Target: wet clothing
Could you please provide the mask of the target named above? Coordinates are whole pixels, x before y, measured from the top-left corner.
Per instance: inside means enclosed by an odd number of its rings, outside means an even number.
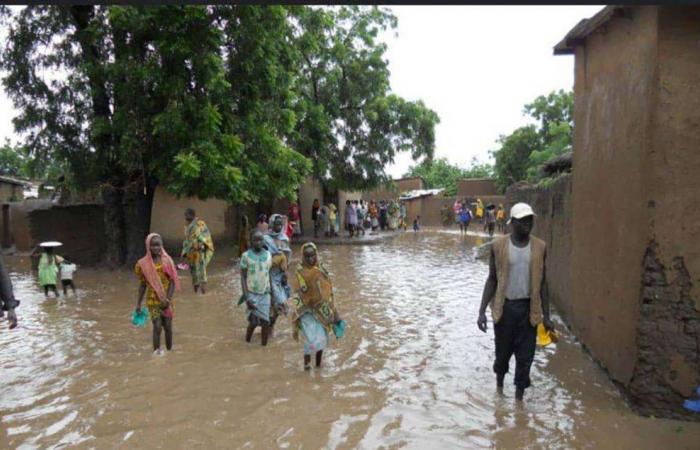
[[[514,379],[514,383],[517,387],[525,389],[531,385],[530,371],[534,358],[536,346],[536,327],[530,323],[530,298],[517,300],[506,300],[503,309],[503,313],[499,322],[494,325],[496,354],[493,370],[497,374],[501,375],[509,372],[509,363],[511,356],[515,355],[516,365]]]
[[[152,286],[147,280],[141,265],[137,263],[135,266],[134,271],[139,281],[146,284],[146,304],[151,320],[161,316],[163,309],[161,301],[158,297],[158,295]],[[162,262],[154,265],[155,271],[163,288],[167,293],[171,280],[169,276],[164,271]],[[174,313],[174,304],[173,300],[170,300],[170,308]]]
[[[41,286],[55,286],[57,285],[59,270],[59,265],[63,262],[63,258],[58,255],[50,255],[46,253],[43,253],[40,258],[38,269],[38,273],[39,281]]]
[[[462,209],[459,213],[459,221],[464,224],[469,224],[470,220],[471,220],[471,216],[470,212],[466,209]]]
[[[272,262],[272,257],[269,251],[263,249],[258,254],[252,249],[248,249],[241,258],[240,265],[241,268],[247,270],[247,289],[249,293],[254,293],[261,294],[270,292],[270,286],[269,273]]]
[[[214,246],[211,234],[205,222],[199,218],[195,218],[185,229],[186,238],[183,242],[183,246],[181,256],[185,257],[190,265],[190,269],[194,287],[207,282],[207,274],[206,269],[214,254]]]
[[[168,306],[164,310],[162,303],[169,300],[166,295],[171,283],[173,283],[176,290],[180,288],[180,284],[175,265],[165,249],[161,249],[160,261],[156,264],[153,259],[150,247],[152,239],[160,236],[156,233],[152,233],[147,236],[145,243],[146,249],[146,255],[137,261],[134,271],[137,277],[141,283],[146,284],[146,305],[149,310],[151,319],[154,320],[162,315],[172,318],[174,310],[174,305],[171,298]]]
[[[272,256],[270,252],[264,249],[257,253],[252,249],[248,249],[241,258],[240,267],[247,271],[246,286],[248,291],[246,300],[250,301],[254,305],[253,309],[248,308],[246,314],[250,325],[269,325],[270,321],[271,298],[270,271],[272,264]]]
[[[543,319],[541,294],[540,290],[544,274],[544,263],[546,248],[545,242],[531,234],[529,244],[531,255],[529,267],[530,289],[529,297],[531,302],[530,309],[530,322],[533,327],[537,326]],[[494,323],[498,323],[501,317],[508,287],[510,270],[509,251],[511,240],[510,234],[494,238],[492,246],[497,274],[497,286],[495,296],[490,302],[490,307]]]
[[[300,265],[295,273],[296,277],[299,286],[295,295],[292,300],[292,314],[293,336],[296,341],[301,337],[304,347],[304,354],[309,355],[325,349],[327,345],[334,321],[338,317],[334,302],[332,285],[329,274],[319,261],[315,266]],[[312,243],[307,243],[302,248],[302,255],[306,246],[317,247]]]
[[[64,262],[61,265],[60,269],[61,279],[63,281],[71,280],[73,279],[73,275],[77,268],[76,264],[71,264]]]
[[[286,301],[290,296],[291,292],[285,281],[288,266],[292,253],[288,238],[283,232],[277,233],[270,231],[264,238],[264,243],[272,257],[270,269],[272,302],[274,307],[285,309]]]

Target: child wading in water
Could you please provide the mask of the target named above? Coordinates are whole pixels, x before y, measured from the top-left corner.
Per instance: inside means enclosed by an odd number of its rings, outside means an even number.
[[[63,262],[63,258],[55,254],[54,256],[53,247],[42,247],[44,251],[40,258],[38,269],[38,273],[40,285],[44,288],[45,296],[48,296],[49,289],[53,291],[57,299],[59,295],[57,288],[57,284],[59,271],[59,265]]]
[[[146,239],[146,255],[138,261],[135,267],[135,272],[140,282],[140,286],[137,300],[136,311],[140,312],[144,294],[146,294],[146,303],[153,326],[153,342],[154,354],[159,355],[163,354],[160,344],[161,330],[165,329],[166,350],[172,350],[173,334],[172,322],[174,310],[172,298],[175,290],[180,288],[179,280],[175,266],[172,259],[164,249],[161,236],[155,233],[150,233]]]
[[[254,230],[251,237],[251,244],[252,248],[246,251],[241,258],[241,285],[247,308],[248,327],[246,333],[246,342],[251,342],[252,336],[256,327],[261,325],[261,342],[263,346],[267,345],[270,330],[271,294],[272,282],[270,272],[272,264],[272,254],[263,247],[263,233],[259,230]]]
[[[76,290],[75,286],[73,282],[73,275],[77,268],[77,266],[64,260],[60,266],[61,282],[63,289],[64,295],[67,296],[67,287],[70,286],[74,295],[75,295]]]
[[[321,366],[323,351],[327,346],[332,327],[340,321],[334,302],[332,286],[329,274],[319,261],[317,249],[314,243],[307,243],[302,246],[302,264],[296,269],[296,276],[299,286],[297,293],[292,299],[293,311],[292,319],[294,339],[298,341],[301,336],[304,347],[304,370],[310,370],[311,355],[315,354],[316,368]]]

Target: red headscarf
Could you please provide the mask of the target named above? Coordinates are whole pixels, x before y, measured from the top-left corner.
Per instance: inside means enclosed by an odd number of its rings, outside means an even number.
[[[152,233],[147,236],[145,243],[146,247],[146,255],[142,258],[138,260],[138,264],[141,268],[145,279],[161,301],[167,300],[166,292],[158,274],[152,256],[150,246],[151,240],[155,237],[161,237],[156,233]],[[164,247],[161,252],[161,260],[163,269],[165,273],[175,285],[176,290],[180,290],[180,284],[176,269],[172,259],[168,254]]]

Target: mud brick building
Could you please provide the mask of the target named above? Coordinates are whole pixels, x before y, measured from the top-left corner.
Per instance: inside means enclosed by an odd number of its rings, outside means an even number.
[[[575,56],[575,96],[573,162],[570,210],[570,284],[568,295],[561,296],[560,304],[574,332],[625,391],[639,412],[670,417],[691,417],[680,405],[700,383],[700,153],[700,6],[608,6],[595,16],[581,22],[555,47],[554,54]]]

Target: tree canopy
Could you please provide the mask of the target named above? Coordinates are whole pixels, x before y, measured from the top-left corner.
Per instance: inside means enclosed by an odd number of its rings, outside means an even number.
[[[293,196],[309,172],[335,187],[356,187],[374,184],[386,178],[384,168],[399,151],[411,151],[414,157],[432,157],[437,115],[419,102],[409,102],[391,93],[384,45],[376,42],[379,31],[396,25],[395,17],[376,7],[336,7],[225,5],[115,6],[77,5],[69,6],[29,6],[14,14],[3,11],[8,35],[0,60],[4,73],[3,86],[19,111],[13,125],[24,137],[31,160],[66,165],[70,181],[80,190],[101,185],[108,238],[108,258],[115,263],[136,257],[149,226],[154,188],[158,185],[177,195],[221,198],[237,203]]]
[[[536,121],[536,125],[527,125],[518,128],[508,135],[502,135],[498,141],[500,148],[491,152],[495,160],[495,170],[498,188],[503,192],[510,185],[518,181],[524,180],[537,181],[541,178],[540,167],[545,161],[571,150],[573,131],[573,93],[560,90],[549,93],[547,96],[539,96],[532,102],[524,106],[523,114]]]
[[[439,188],[443,188],[445,196],[455,196],[457,192],[457,181],[461,179],[476,178],[483,178],[492,177],[494,173],[493,165],[486,163],[481,163],[478,159],[473,157],[469,168],[463,168],[457,165],[451,163],[445,158],[438,158],[431,161],[424,161],[419,164],[410,167],[405,177],[419,176],[423,178],[426,188],[430,189]]]

